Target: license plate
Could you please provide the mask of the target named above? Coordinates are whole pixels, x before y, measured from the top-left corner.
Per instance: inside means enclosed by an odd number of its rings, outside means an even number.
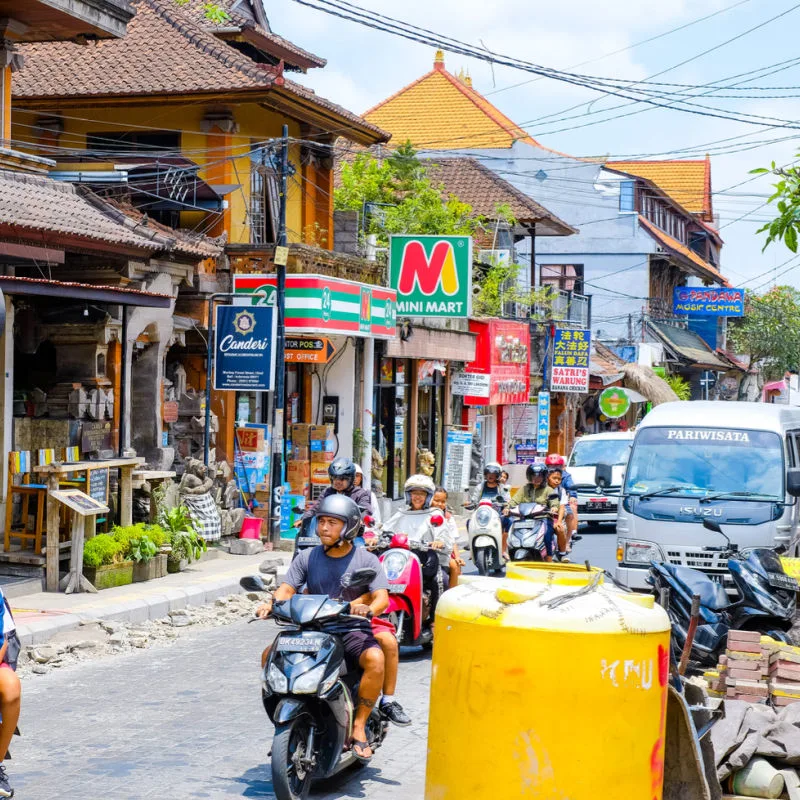
[[[405,592],[407,588],[407,584],[390,584],[389,589],[389,594],[396,593],[401,593]]]
[[[796,579],[785,574],[768,572],[768,581],[770,585],[776,588],[785,589],[791,591],[797,592],[799,587]]]
[[[298,537],[296,541],[298,545],[305,545],[309,544],[312,545],[316,544],[320,541],[318,537]]]
[[[278,650],[281,652],[301,652],[316,653],[320,647],[321,641],[316,638],[294,637],[282,637],[278,643]]]
[[[532,521],[527,521],[525,522],[517,522],[514,527],[517,529],[530,529],[539,523]]]
[[[589,509],[597,509],[601,508],[603,509],[612,507],[612,503],[610,501],[603,499],[590,499],[588,502]]]

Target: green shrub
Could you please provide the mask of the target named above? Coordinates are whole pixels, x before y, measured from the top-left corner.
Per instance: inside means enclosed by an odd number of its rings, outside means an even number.
[[[161,546],[169,543],[169,536],[160,526],[143,523],[138,523],[134,525],[124,527],[116,526],[111,530],[110,534],[122,547],[122,552],[125,558],[131,558],[135,561],[148,560],[154,555]],[[144,540],[153,545],[155,550],[145,544],[144,551],[140,543]],[[152,554],[143,558],[137,558],[135,553],[142,555],[152,550]]]
[[[92,567],[98,567],[120,562],[124,560],[124,546],[112,536],[108,534],[99,534],[85,541],[84,550],[83,562],[85,566]]]

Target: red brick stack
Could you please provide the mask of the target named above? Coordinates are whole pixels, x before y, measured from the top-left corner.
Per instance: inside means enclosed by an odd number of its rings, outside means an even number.
[[[780,707],[800,702],[800,648],[784,645],[778,643],[770,657],[769,672],[769,680],[771,700],[774,706]]]
[[[768,680],[770,663],[770,647],[761,644],[761,634],[757,632],[731,630],[728,634],[725,668],[726,698],[755,703],[766,703],[770,692]]]

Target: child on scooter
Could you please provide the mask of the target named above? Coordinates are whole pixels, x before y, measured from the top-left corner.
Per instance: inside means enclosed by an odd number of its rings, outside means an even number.
[[[457,585],[458,579],[461,573],[461,568],[465,565],[465,561],[460,557],[458,545],[458,530],[454,518],[447,505],[448,497],[448,491],[442,487],[437,487],[430,506],[438,508],[443,512],[445,519],[445,525],[448,529],[447,533],[453,542],[453,547],[449,562],[449,584],[451,587]]]

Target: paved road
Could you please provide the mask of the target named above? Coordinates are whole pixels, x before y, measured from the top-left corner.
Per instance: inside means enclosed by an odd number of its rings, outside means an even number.
[[[227,800],[234,798],[273,798],[267,755],[273,730],[260,704],[257,661],[264,644],[272,638],[271,623],[240,624],[193,633],[175,644],[82,664],[27,680],[23,688],[22,737],[12,744],[13,759],[7,765],[17,797],[38,800],[54,797],[105,800],[156,798]],[[313,793],[315,800],[346,798],[393,800],[423,797],[427,731],[427,705],[430,677],[430,657],[413,652],[404,657],[398,694],[415,721],[412,728],[394,729],[367,769],[346,771],[339,779]]]

